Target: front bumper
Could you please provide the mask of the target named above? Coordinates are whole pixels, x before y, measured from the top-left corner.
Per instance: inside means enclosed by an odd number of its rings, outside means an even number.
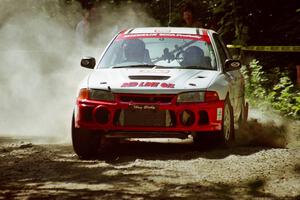
[[[116,94],[116,100],[113,102],[109,102],[90,100],[77,100],[77,103],[75,111],[75,127],[92,130],[100,130],[107,133],[112,132],[118,133],[127,132],[182,132],[187,133],[203,131],[220,131],[222,128],[222,124],[224,101],[222,100],[206,103],[182,103],[180,104],[176,102],[177,95],[159,95],[137,94]]]

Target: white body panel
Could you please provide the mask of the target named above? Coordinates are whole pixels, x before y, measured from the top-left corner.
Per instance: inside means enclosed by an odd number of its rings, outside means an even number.
[[[80,89],[85,87],[89,88],[107,90],[111,89],[112,92],[117,93],[145,93],[176,94],[188,91],[204,91],[208,89],[211,84],[215,82],[216,78],[220,76],[220,72],[207,70],[175,69],[132,69],[127,68],[123,69],[99,69],[95,70],[81,84]],[[151,87],[122,87],[123,83],[128,83],[130,82],[138,82],[139,84],[142,82],[155,82],[171,84],[175,84],[174,88],[162,88],[160,83],[156,88]],[[131,76],[169,76],[168,80],[133,80],[128,77]],[[224,92],[222,91],[224,87],[221,78],[219,84],[213,84],[213,90],[218,92],[221,99],[226,98]]]
[[[192,28],[185,28],[155,27],[153,28],[139,28],[127,30],[125,34],[157,33],[197,34],[201,34],[205,31],[211,40],[216,54],[218,67],[217,70],[181,69],[169,69],[133,68],[95,69],[83,80],[79,86],[79,89],[84,88],[89,88],[105,90],[110,90],[114,93],[124,93],[147,94],[176,94],[189,91],[217,91],[220,100],[225,100],[228,94],[235,113],[235,117],[239,115],[240,111],[240,101],[243,96],[243,81],[241,81],[242,77],[241,73],[237,70],[228,72],[223,72],[224,64],[220,60],[220,56],[214,40],[212,36],[215,32],[211,30]],[[159,82],[158,87],[141,87],[137,86],[133,87],[121,87],[125,83],[129,83],[131,82],[138,82],[139,85],[143,82]],[[149,79],[139,80],[133,80],[128,76],[169,76],[168,80],[153,80]],[[161,87],[160,83],[174,84],[174,88],[165,88]],[[101,60],[105,53],[102,53]]]

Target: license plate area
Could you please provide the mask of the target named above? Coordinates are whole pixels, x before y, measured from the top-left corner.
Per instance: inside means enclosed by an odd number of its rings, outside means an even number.
[[[120,117],[122,122],[124,122],[120,124],[123,126],[136,126],[155,127],[166,127],[167,115],[167,111],[165,110],[159,110],[157,106],[149,105],[133,105],[129,107],[129,109],[122,110]]]
[[[130,105],[129,108],[129,110],[134,111],[158,111],[158,106],[154,105]]]

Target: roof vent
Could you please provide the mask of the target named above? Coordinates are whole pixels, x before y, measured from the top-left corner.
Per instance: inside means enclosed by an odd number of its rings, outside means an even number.
[[[129,79],[134,80],[167,80],[171,77],[169,76],[142,76],[138,75],[140,76],[129,76]]]

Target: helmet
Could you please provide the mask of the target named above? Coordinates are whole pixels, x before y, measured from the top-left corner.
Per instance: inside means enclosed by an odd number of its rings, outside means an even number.
[[[183,60],[181,64],[187,66],[201,66],[202,61],[204,56],[204,53],[202,49],[196,46],[191,46],[186,49],[183,54]]]
[[[128,61],[138,62],[142,62],[144,61],[145,53],[145,44],[142,40],[136,39],[131,39],[127,41],[126,42],[124,48],[124,54],[127,62]]]

